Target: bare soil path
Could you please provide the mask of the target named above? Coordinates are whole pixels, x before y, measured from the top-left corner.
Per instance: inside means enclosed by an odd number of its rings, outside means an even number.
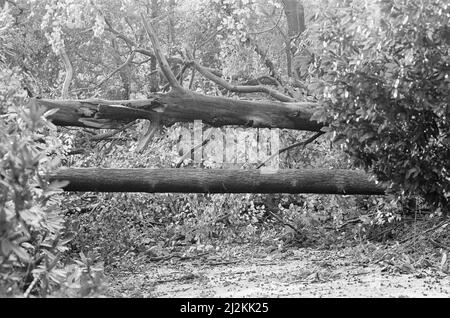
[[[239,249],[228,255],[214,255],[184,260],[173,258],[167,261],[157,263],[151,262],[139,267],[139,270],[132,272],[117,272],[109,276],[108,295],[116,297],[275,297],[446,297],[450,297],[450,276],[434,267],[416,269],[406,255],[402,261],[394,261],[388,251],[379,246],[369,250],[355,250],[355,248],[347,248],[339,250],[321,250],[306,248],[291,248],[284,251],[251,250]],[[368,258],[367,254],[381,256]]]

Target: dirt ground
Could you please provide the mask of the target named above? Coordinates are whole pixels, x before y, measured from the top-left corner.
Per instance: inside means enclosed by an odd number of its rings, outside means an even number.
[[[403,261],[394,261],[388,251],[379,246],[374,248],[373,255],[380,255],[379,260],[362,255],[371,251],[356,251],[350,247],[340,250],[320,250],[305,248],[292,248],[282,251],[270,251],[264,250],[254,251],[243,249],[224,255],[209,255],[201,257],[184,259],[175,257],[159,262],[148,262],[132,272],[112,272],[108,278],[108,295],[114,297],[225,297],[390,297],[450,297],[450,279],[449,275],[432,266],[427,268],[417,269],[408,257],[404,256]]]

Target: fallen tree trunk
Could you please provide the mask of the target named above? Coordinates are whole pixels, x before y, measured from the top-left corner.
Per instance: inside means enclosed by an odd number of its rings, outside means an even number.
[[[111,101],[94,99],[90,100],[59,100],[35,99],[31,101],[48,109],[60,109],[48,117],[55,125],[66,126],[73,126],[110,129],[117,128],[135,119],[159,120],[161,124],[169,126],[177,122],[191,122],[196,119],[215,127],[234,125],[257,128],[283,128],[310,131],[319,131],[323,125],[309,119],[318,106],[316,103],[304,102],[293,103],[289,102],[267,101],[251,101],[203,95],[184,90],[174,90],[168,94],[155,93],[147,100],[125,100]]]
[[[65,168],[50,176],[50,181],[65,180],[70,182],[63,190],[68,191],[121,192],[176,193],[306,193],[329,194],[362,194],[375,195],[384,194],[384,189],[369,180],[368,175],[361,171],[345,170],[309,169],[301,170],[297,169],[281,170],[269,172],[264,170],[194,169],[177,169],[173,168],[155,169],[113,169],[91,168]]]

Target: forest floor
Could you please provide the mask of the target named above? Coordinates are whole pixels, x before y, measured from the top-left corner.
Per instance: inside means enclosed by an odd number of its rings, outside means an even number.
[[[108,272],[106,294],[110,297],[243,297],[421,297],[450,297],[450,277],[447,270],[446,254],[437,252],[429,257],[413,257],[400,252],[396,247],[373,243],[364,245],[334,249],[297,248],[293,247],[281,249],[259,246],[245,245],[230,247],[225,250],[208,253],[200,253],[195,256],[180,255],[164,257],[157,261],[155,257],[145,260],[141,259],[138,266],[129,266],[130,270],[118,269]],[[442,258],[441,266],[432,265],[434,260]]]

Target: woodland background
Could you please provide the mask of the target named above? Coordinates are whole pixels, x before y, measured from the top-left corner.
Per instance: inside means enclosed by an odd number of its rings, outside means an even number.
[[[0,295],[32,297],[58,296],[73,297],[112,295],[108,280],[117,271],[137,268],[144,263],[196,259],[208,254],[226,257],[235,246],[264,247],[269,251],[293,248],[336,249],[351,247],[370,262],[382,256],[376,253],[378,244],[391,247],[389,267],[410,271],[431,267],[448,274],[447,252],[450,247],[447,216],[450,204],[450,78],[450,5],[444,0],[405,1],[323,0],[215,0],[211,1],[155,0],[57,0],[2,0],[0,9]],[[280,154],[280,169],[359,169],[376,178],[377,184],[385,189],[386,195],[248,194],[62,192],[68,182],[52,180],[50,176],[63,167],[218,169],[227,167],[208,158],[197,164],[177,148],[180,129],[193,127],[189,121],[154,126],[154,121],[138,118],[113,129],[65,126],[54,120],[58,108],[45,106],[47,101],[99,99],[106,100],[141,100],[174,91],[173,80],[168,80],[145,26],[146,21],[153,29],[175,81],[182,87],[198,94],[240,101],[299,102],[312,114],[308,120],[317,124],[314,129],[280,129],[281,147],[296,146]],[[241,165],[240,169],[257,169],[261,163]]]

